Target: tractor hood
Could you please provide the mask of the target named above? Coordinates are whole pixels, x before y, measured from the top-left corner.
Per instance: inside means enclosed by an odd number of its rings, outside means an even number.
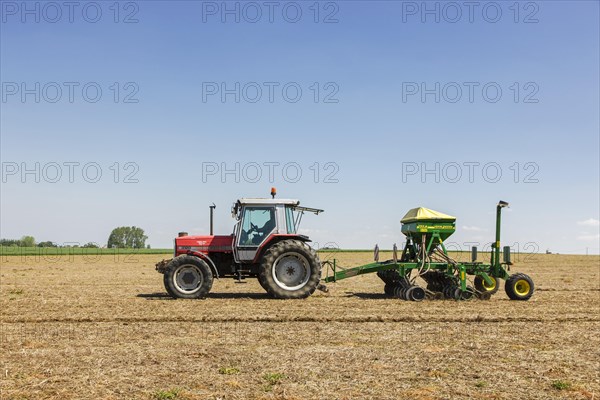
[[[232,252],[232,247],[234,239],[233,235],[204,235],[200,236],[184,236],[175,238],[176,253],[183,254],[190,250],[192,251],[205,253],[212,252]]]

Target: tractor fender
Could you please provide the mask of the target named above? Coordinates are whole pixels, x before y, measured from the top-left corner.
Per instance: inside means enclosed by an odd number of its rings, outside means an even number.
[[[189,250],[186,254],[188,255],[195,256],[202,259],[207,262],[216,278],[219,279],[219,276],[218,271],[215,264],[214,263],[207,254],[202,253]]]

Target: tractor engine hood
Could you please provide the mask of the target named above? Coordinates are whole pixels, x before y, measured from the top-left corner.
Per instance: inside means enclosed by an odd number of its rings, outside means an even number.
[[[175,240],[175,250],[176,254],[184,254],[190,251],[205,253],[214,252],[232,252],[232,248],[234,240],[234,235],[204,235],[202,236],[187,236],[177,237]]]

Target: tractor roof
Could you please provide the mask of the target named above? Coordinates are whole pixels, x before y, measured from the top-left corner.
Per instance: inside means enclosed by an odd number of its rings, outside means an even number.
[[[295,199],[279,199],[257,198],[244,198],[237,200],[232,209],[232,215],[236,215],[239,211],[241,206],[250,205],[264,206],[265,205],[284,205],[289,206],[300,213],[309,212],[313,213],[317,215],[325,210],[319,209],[299,206],[300,201]]]
[[[279,204],[296,206],[300,204],[300,200],[290,199],[280,199],[258,198],[242,198],[237,201],[241,205],[277,205]]]

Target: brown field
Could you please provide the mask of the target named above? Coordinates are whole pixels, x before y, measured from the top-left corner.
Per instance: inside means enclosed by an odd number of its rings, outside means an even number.
[[[329,285],[329,294],[318,292],[307,300],[287,301],[268,299],[256,281],[239,284],[231,280],[216,280],[210,298],[203,300],[172,300],[165,296],[161,276],[153,270],[157,255],[136,255],[87,260],[79,256],[54,260],[4,256],[0,263],[1,340],[0,345],[0,398],[5,399],[416,399],[600,399],[600,260],[599,256],[534,255],[517,263],[513,270],[530,274],[536,283],[536,293],[530,302],[510,302],[502,289],[489,301],[427,301],[416,303],[382,297],[383,284],[373,273]],[[336,256],[346,267],[370,261],[370,253],[343,253]]]

